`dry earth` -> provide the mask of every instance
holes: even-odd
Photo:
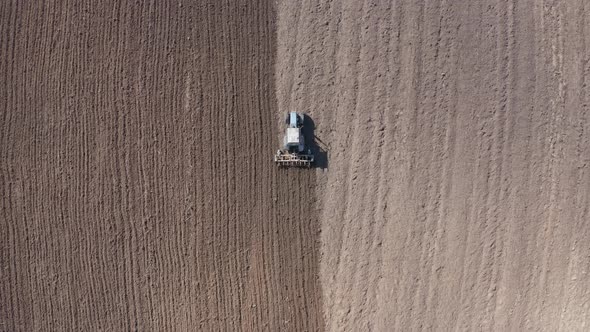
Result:
[[[447,330],[589,330],[590,320],[590,86],[590,7],[584,0],[540,1],[368,1],[343,0],[263,1],[11,1],[0,1],[0,331],[61,330],[328,330],[332,331]],[[278,170],[271,163],[285,111],[306,111],[314,121],[321,166],[312,171]]]
[[[326,329],[331,331],[398,330],[587,331],[590,327],[590,86],[590,5],[586,0],[558,1],[446,1],[282,1],[278,5],[277,96],[280,111],[297,110],[309,113],[316,123],[316,135],[329,156],[327,171],[316,170],[318,198],[322,198],[320,271]]]

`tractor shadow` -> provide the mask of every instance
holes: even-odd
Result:
[[[313,168],[328,169],[328,146],[318,138],[315,134],[315,124],[312,118],[308,115],[304,113],[304,122],[303,126],[302,131],[306,145],[310,148],[314,156]]]

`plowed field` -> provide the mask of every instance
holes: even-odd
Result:
[[[480,330],[513,331],[587,331],[590,324],[590,12],[587,1],[439,0],[203,1],[9,1],[0,1],[0,331],[63,330],[339,331]],[[284,114],[290,110],[308,113],[318,162],[313,170],[277,170],[271,159],[282,135]]]
[[[0,3],[1,38],[0,65],[1,134],[0,157],[2,198],[0,220],[0,331],[63,330],[131,330],[150,331],[173,330],[316,330],[322,323],[316,247],[319,226],[314,207],[314,172],[277,172],[271,161],[278,129],[275,125],[276,101],[274,90],[275,10],[270,1],[182,1],[178,2],[92,1],[4,1]]]

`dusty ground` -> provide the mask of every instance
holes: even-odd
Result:
[[[278,172],[271,162],[278,128],[274,127],[276,108],[273,65],[275,52],[275,9],[271,1],[208,1],[0,1],[0,191],[0,331],[65,330],[157,331],[166,330],[317,330],[322,323],[317,250],[319,224],[313,207],[315,174],[311,172]]]
[[[277,93],[279,108],[307,111],[316,122],[316,134],[329,154],[328,172],[317,170],[318,198],[322,198],[320,271],[326,329],[333,331],[390,330],[509,330],[582,331],[590,329],[590,123],[590,86],[590,8],[587,1],[368,1],[281,1],[278,8]]]
[[[328,330],[333,331],[446,330],[588,330],[590,321],[590,86],[590,10],[584,0],[560,1],[353,1],[186,1],[2,1],[0,10],[0,331],[61,330]],[[278,171],[270,161],[279,141],[282,117],[289,110],[308,112],[314,122],[322,166],[311,171]]]

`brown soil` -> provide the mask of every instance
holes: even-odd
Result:
[[[588,330],[590,323],[590,94],[590,30],[590,9],[586,0],[558,1],[344,1],[300,2],[284,0],[278,6],[277,95],[280,108],[308,112],[317,126],[316,133],[329,157],[328,171],[317,170],[318,197],[323,199],[320,272],[326,328],[333,331],[490,330],[503,331],[556,330]]]
[[[262,330],[401,331],[412,330],[585,331],[590,324],[590,101],[590,14],[585,0],[559,1],[287,1],[126,1],[87,1],[2,1],[0,9],[0,331],[61,330]],[[271,160],[281,134],[283,115],[292,110],[308,113],[314,121],[321,166],[313,170],[276,170]]]
[[[173,330],[318,330],[322,325],[317,248],[319,224],[314,206],[314,172],[278,172],[271,161],[278,129],[275,125],[276,101],[274,92],[275,10],[272,1],[208,1],[4,1],[0,3],[1,48],[0,53],[0,186],[2,194],[0,218],[0,325],[1,331],[62,330],[131,330],[150,331]]]
[[[335,1],[318,4],[282,1],[278,10],[277,96],[280,108],[307,111],[317,124],[316,134],[329,154],[328,172],[318,171],[318,197],[324,198],[321,218],[322,240],[320,272],[327,330],[336,331],[485,330],[508,331],[544,330],[585,331],[590,324],[590,129],[589,88],[590,17],[586,1]]]

